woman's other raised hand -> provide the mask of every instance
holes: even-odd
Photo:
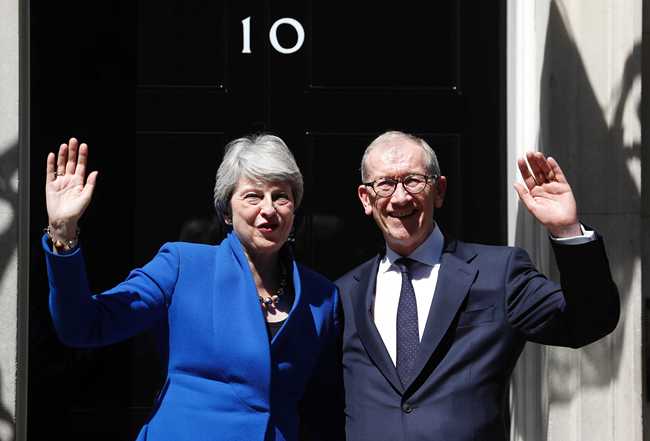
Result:
[[[97,170],[91,173],[86,177],[86,170],[88,159],[88,147],[86,143],[79,144],[76,138],[71,138],[67,144],[61,144],[57,155],[49,153],[47,158],[45,191],[50,233],[53,240],[70,241],[76,238],[78,221],[90,203],[98,174]]]

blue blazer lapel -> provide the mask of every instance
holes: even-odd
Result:
[[[372,312],[372,307],[375,295],[376,281],[380,258],[379,256],[368,265],[365,265],[359,273],[353,277],[358,283],[359,288],[355,290],[356,296],[353,302],[355,324],[361,341],[370,357],[382,374],[396,390],[402,393],[404,389],[398,376],[394,365],[379,333],[374,323]]]
[[[288,329],[301,321],[300,317],[308,313],[302,297],[302,292],[303,288],[299,270],[295,261],[292,261],[292,280],[295,298],[287,319],[278,332],[276,333],[271,342],[271,349],[274,354],[280,349],[282,343],[285,341],[288,334]],[[300,335],[299,331],[296,335]]]
[[[446,244],[441,259],[441,263],[434,295],[423,336],[421,340],[410,383],[407,387],[414,383],[437,348],[452,323],[470,288],[476,277],[478,270],[471,260],[475,257],[475,253],[466,253],[461,244],[453,240]]]
[[[230,366],[237,366],[237,369],[249,369],[251,372],[232,372],[236,376],[243,376],[260,393],[247,397],[243,397],[249,406],[256,408],[270,409],[271,358],[268,335],[258,298],[255,285],[246,256],[239,240],[234,233],[230,233],[220,246],[216,247],[215,264],[215,278],[213,287],[205,287],[214,291],[213,300],[213,329],[215,333],[214,338],[224,338],[223,334],[216,332],[216,322],[227,320],[228,324],[229,335],[232,339],[234,344],[247,348],[256,356],[257,362],[253,365],[247,365],[236,360],[231,360]]]

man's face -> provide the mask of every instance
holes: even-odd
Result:
[[[381,198],[377,196],[372,188],[362,185],[358,186],[358,194],[367,216],[372,214],[389,247],[401,255],[405,256],[413,252],[428,236],[434,228],[433,212],[443,204],[446,187],[446,177],[440,176],[435,183],[430,182],[423,191],[414,195],[406,192],[402,184],[398,184],[392,196]],[[406,139],[396,139],[377,146],[371,151],[366,160],[366,169],[369,181],[374,181],[380,178],[389,178],[398,179],[413,174],[428,175],[425,165],[424,153],[421,147],[413,141]]]

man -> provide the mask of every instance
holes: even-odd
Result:
[[[386,132],[370,143],[362,159],[362,183],[357,190],[366,215],[372,215],[386,242],[386,252],[360,265],[337,281],[341,294],[345,323],[343,341],[343,363],[346,394],[346,429],[348,441],[503,441],[509,439],[508,387],[512,371],[526,341],[579,348],[604,336],[615,328],[619,315],[618,291],[612,280],[601,237],[579,225],[574,196],[557,162],[538,153],[527,153],[527,160],[517,161],[526,185],[514,184],[520,198],[534,217],[548,229],[561,274],[562,285],[548,280],[536,270],[522,249],[465,243],[446,237],[434,220],[434,210],[442,207],[448,180],[441,175],[434,151],[420,138],[400,132]]]

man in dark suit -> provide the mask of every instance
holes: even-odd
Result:
[[[419,137],[399,132],[386,132],[368,145],[362,161],[362,182],[357,191],[366,214],[373,216],[386,241],[386,252],[358,266],[337,281],[341,294],[344,316],[343,357],[346,403],[346,429],[348,441],[504,441],[509,439],[508,387],[512,371],[527,341],[578,348],[611,333],[619,319],[619,300],[600,235],[579,224],[573,193],[556,161],[533,152],[517,162],[525,183],[515,185],[520,198],[535,218],[547,228],[561,274],[561,285],[549,280],[535,269],[525,251],[517,248],[466,243],[446,237],[434,220],[434,211],[443,205],[447,181],[440,173],[434,151]]]

